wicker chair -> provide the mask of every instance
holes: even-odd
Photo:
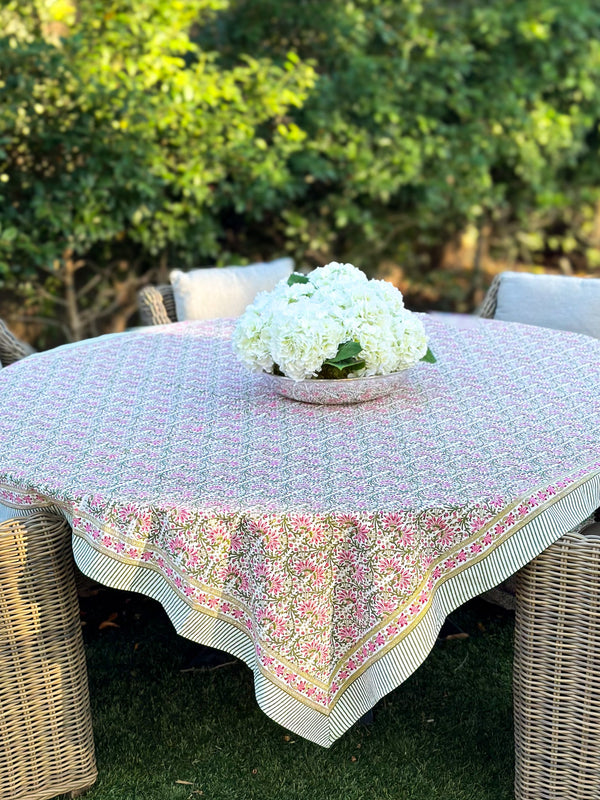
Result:
[[[97,773],[95,760],[85,658],[82,641],[77,593],[81,585],[87,589],[87,579],[75,568],[70,543],[70,529],[66,521],[39,511],[29,516],[16,517],[0,523],[0,800],[43,800],[68,792],[75,798],[94,783]],[[6,367],[35,352],[29,345],[17,339],[0,318],[0,367]]]
[[[6,367],[26,356],[34,352],[33,348],[29,345],[16,338],[10,331],[1,318],[0,320],[0,367]]]
[[[501,274],[497,274],[493,279],[487,291],[481,304],[477,310],[476,315],[484,318],[493,319],[497,305],[498,292],[500,286]]]
[[[515,800],[599,800],[600,792],[600,524],[597,523],[566,534],[518,573],[513,687],[515,732]]]
[[[286,256],[267,262],[258,262],[244,266],[208,267],[198,268],[185,272],[176,268],[170,272],[170,283],[144,287],[138,293],[138,307],[141,325],[161,325],[184,320],[207,319],[218,319],[224,317],[239,317],[259,292],[272,290],[283,278],[287,280],[294,268],[294,261]]]
[[[45,512],[36,512],[28,516],[14,518],[0,524],[0,800],[44,800],[69,791],[74,798],[92,785],[97,777],[85,660],[73,566],[69,527],[65,520]]]
[[[162,284],[155,286],[147,286],[141,289],[138,293],[138,306],[141,325],[158,325],[167,324],[171,322],[177,322],[177,317],[173,289],[171,285]]]
[[[495,276],[476,314],[484,318],[494,318],[526,323],[550,328],[581,333],[600,338],[600,279],[514,272],[506,271]]]
[[[598,800],[600,796],[600,524],[582,525],[564,535],[512,578],[484,597],[507,607],[515,606],[514,701],[515,735],[515,800]],[[477,313],[482,318],[495,318],[504,272],[495,277]],[[529,291],[534,285],[529,275]],[[546,326],[555,327],[550,318]],[[561,285],[569,287],[568,278]]]

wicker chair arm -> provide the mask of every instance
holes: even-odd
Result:
[[[159,325],[177,322],[177,317],[173,292],[172,287],[168,285],[160,285],[158,286],[147,286],[141,289],[138,293],[138,304],[140,319],[142,325]]]
[[[479,317],[492,319],[495,315],[497,304],[498,290],[499,290],[501,275],[496,275],[493,280],[481,304],[474,314]]]
[[[31,346],[23,342],[13,335],[2,320],[0,318],[0,366],[5,367],[35,352]]]

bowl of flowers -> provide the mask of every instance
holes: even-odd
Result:
[[[405,370],[422,360],[435,360],[428,348],[425,330],[419,316],[405,308],[401,292],[390,283],[382,280],[369,280],[363,272],[352,265],[333,262],[306,275],[294,273],[271,291],[260,293],[239,319],[234,330],[233,345],[236,354],[248,367],[259,373],[272,390],[291,399],[312,403],[333,404],[364,402],[396,391],[403,383]]]

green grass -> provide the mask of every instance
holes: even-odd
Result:
[[[513,797],[513,751],[511,680],[513,617],[481,601],[473,601],[451,617],[470,638],[438,643],[422,667],[407,681],[378,704],[372,726],[356,725],[328,750],[297,737],[270,720],[256,705],[251,670],[239,662],[209,670],[183,671],[190,653],[190,643],[176,635],[161,608],[151,600],[108,590],[82,602],[99,778],[86,800],[304,800],[508,800]],[[113,612],[115,627],[98,627]]]

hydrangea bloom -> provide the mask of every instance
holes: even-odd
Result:
[[[311,272],[303,282],[291,283],[282,280],[271,292],[261,292],[238,321],[233,338],[234,348],[241,360],[254,370],[273,372],[276,365],[283,374],[295,380],[313,378],[318,374],[325,360],[335,358],[340,344],[351,341],[361,344],[360,358],[365,360],[365,367],[349,374],[349,378],[387,374],[407,368],[421,359],[428,349],[424,328],[419,318],[405,308],[401,292],[388,282],[368,279],[364,273],[352,265],[333,262]]]

